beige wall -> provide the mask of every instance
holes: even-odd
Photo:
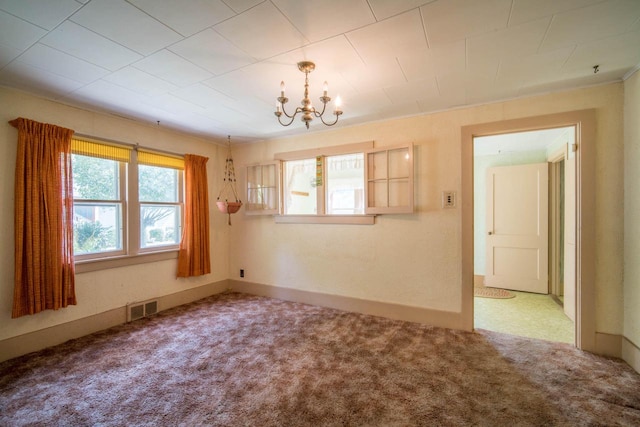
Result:
[[[13,190],[16,143],[16,131],[5,122],[19,116],[72,128],[80,133],[175,151],[202,154],[210,157],[210,199],[215,200],[224,162],[225,150],[202,140],[159,129],[153,126],[69,107],[16,92],[0,89],[1,114],[5,124],[0,133],[0,195],[5,202],[0,207],[0,225],[6,234],[0,247],[0,340],[100,313],[130,302],[168,294],[228,278],[289,288],[452,312],[461,311],[461,209],[441,209],[441,191],[448,190],[461,191],[461,127],[466,125],[590,108],[597,110],[597,156],[596,233],[598,240],[596,269],[597,297],[596,319],[598,332],[621,334],[623,323],[622,255],[623,251],[622,201],[623,193],[623,140],[622,131],[623,85],[619,83],[439,113],[326,131],[235,147],[234,156],[238,165],[273,159],[274,153],[373,140],[378,147],[410,142],[415,143],[415,215],[378,216],[375,225],[317,225],[275,224],[272,217],[245,216],[242,212],[234,216],[232,228],[227,226],[225,216],[211,210],[213,273],[205,277],[187,280],[175,280],[175,260],[82,274],[77,276],[78,306],[12,320],[10,314],[13,279]],[[238,279],[239,268],[245,268],[245,279]]]
[[[624,231],[625,235],[624,254],[624,336],[636,346],[640,348],[640,264],[639,260],[640,248],[640,96],[640,71],[636,73],[624,82],[624,127],[625,141],[624,152],[625,156],[624,161],[625,178],[624,193]]]
[[[171,260],[87,273],[76,274],[76,287],[78,305],[55,311],[48,311],[16,319],[10,319],[14,276],[14,178],[17,138],[17,130],[6,123],[11,119],[22,117],[70,128],[81,134],[141,145],[174,152],[200,154],[210,158],[208,166],[210,200],[214,201],[219,187],[226,149],[208,141],[171,132],[155,125],[145,124],[108,115],[90,112],[34,97],[24,93],[0,88],[0,195],[0,225],[3,235],[0,245],[0,341],[5,339],[112,310],[130,303],[171,294],[226,279],[228,275],[228,229],[225,216],[211,210],[212,233],[211,238],[212,274],[196,278],[176,280],[176,260]]]
[[[598,242],[596,267],[597,331],[613,334],[622,333],[622,273],[623,229],[622,224],[623,170],[623,124],[622,120],[623,86],[618,83],[433,114],[326,131],[319,133],[279,139],[238,148],[235,154],[238,163],[250,163],[272,159],[274,153],[293,150],[374,140],[377,147],[409,142],[415,143],[415,195],[416,211],[415,215],[379,216],[373,226],[275,224],[272,218],[239,215],[233,226],[230,243],[230,277],[238,280],[238,269],[244,268],[246,281],[311,291],[453,312],[461,311],[461,209],[442,209],[440,203],[442,190],[461,190],[461,127],[467,125],[590,108],[595,109],[597,118],[596,234]]]

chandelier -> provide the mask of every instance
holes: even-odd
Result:
[[[327,96],[328,90],[328,85],[325,80],[323,90],[323,95],[319,98],[323,105],[320,113],[311,104],[309,97],[309,91],[308,76],[315,68],[315,64],[310,61],[302,61],[297,63],[298,69],[305,74],[304,97],[301,102],[302,107],[297,107],[291,116],[285,110],[285,105],[289,100],[285,95],[285,85],[283,80],[280,86],[281,91],[280,95],[277,99],[275,115],[276,115],[280,124],[284,126],[289,126],[298,114],[302,113],[301,119],[305,124],[307,129],[309,129],[309,124],[315,117],[320,119],[322,123],[328,126],[332,126],[336,124],[340,115],[344,112],[340,109],[341,101],[339,95],[335,101],[335,107],[333,113],[336,116],[334,122],[325,122],[324,115],[327,104],[331,101],[331,97]],[[281,119],[283,114],[291,120],[284,124]]]

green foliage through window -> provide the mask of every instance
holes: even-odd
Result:
[[[74,223],[74,254],[81,254],[102,252],[107,249],[116,247],[116,236],[113,227],[104,226],[98,221],[94,222],[78,222]]]
[[[88,200],[117,200],[119,197],[119,162],[115,161],[81,155],[72,154],[74,198]]]

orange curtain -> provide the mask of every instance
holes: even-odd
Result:
[[[186,277],[203,275],[211,272],[210,261],[209,232],[209,216],[208,189],[206,165],[208,158],[190,154],[186,154],[184,158],[185,202],[185,215],[184,226],[178,259],[178,277]]]
[[[57,309],[76,304],[73,250],[73,194],[71,164],[71,140],[74,130],[21,118],[8,122],[18,129],[18,145],[15,175],[15,281],[12,317],[15,318],[49,309]]]

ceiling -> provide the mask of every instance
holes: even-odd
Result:
[[[341,95],[344,113],[336,127],[424,113],[619,80],[640,63],[640,0],[329,0],[315,1],[285,0],[0,0],[0,85],[15,88],[62,102],[216,139],[231,135],[235,143],[327,129],[316,118],[308,131],[298,117],[289,128],[279,125],[274,114],[281,79],[287,83],[288,110],[300,105],[305,77],[295,66],[298,61],[313,60],[317,68],[309,75],[311,100],[318,109],[324,80],[329,81],[329,96]]]

